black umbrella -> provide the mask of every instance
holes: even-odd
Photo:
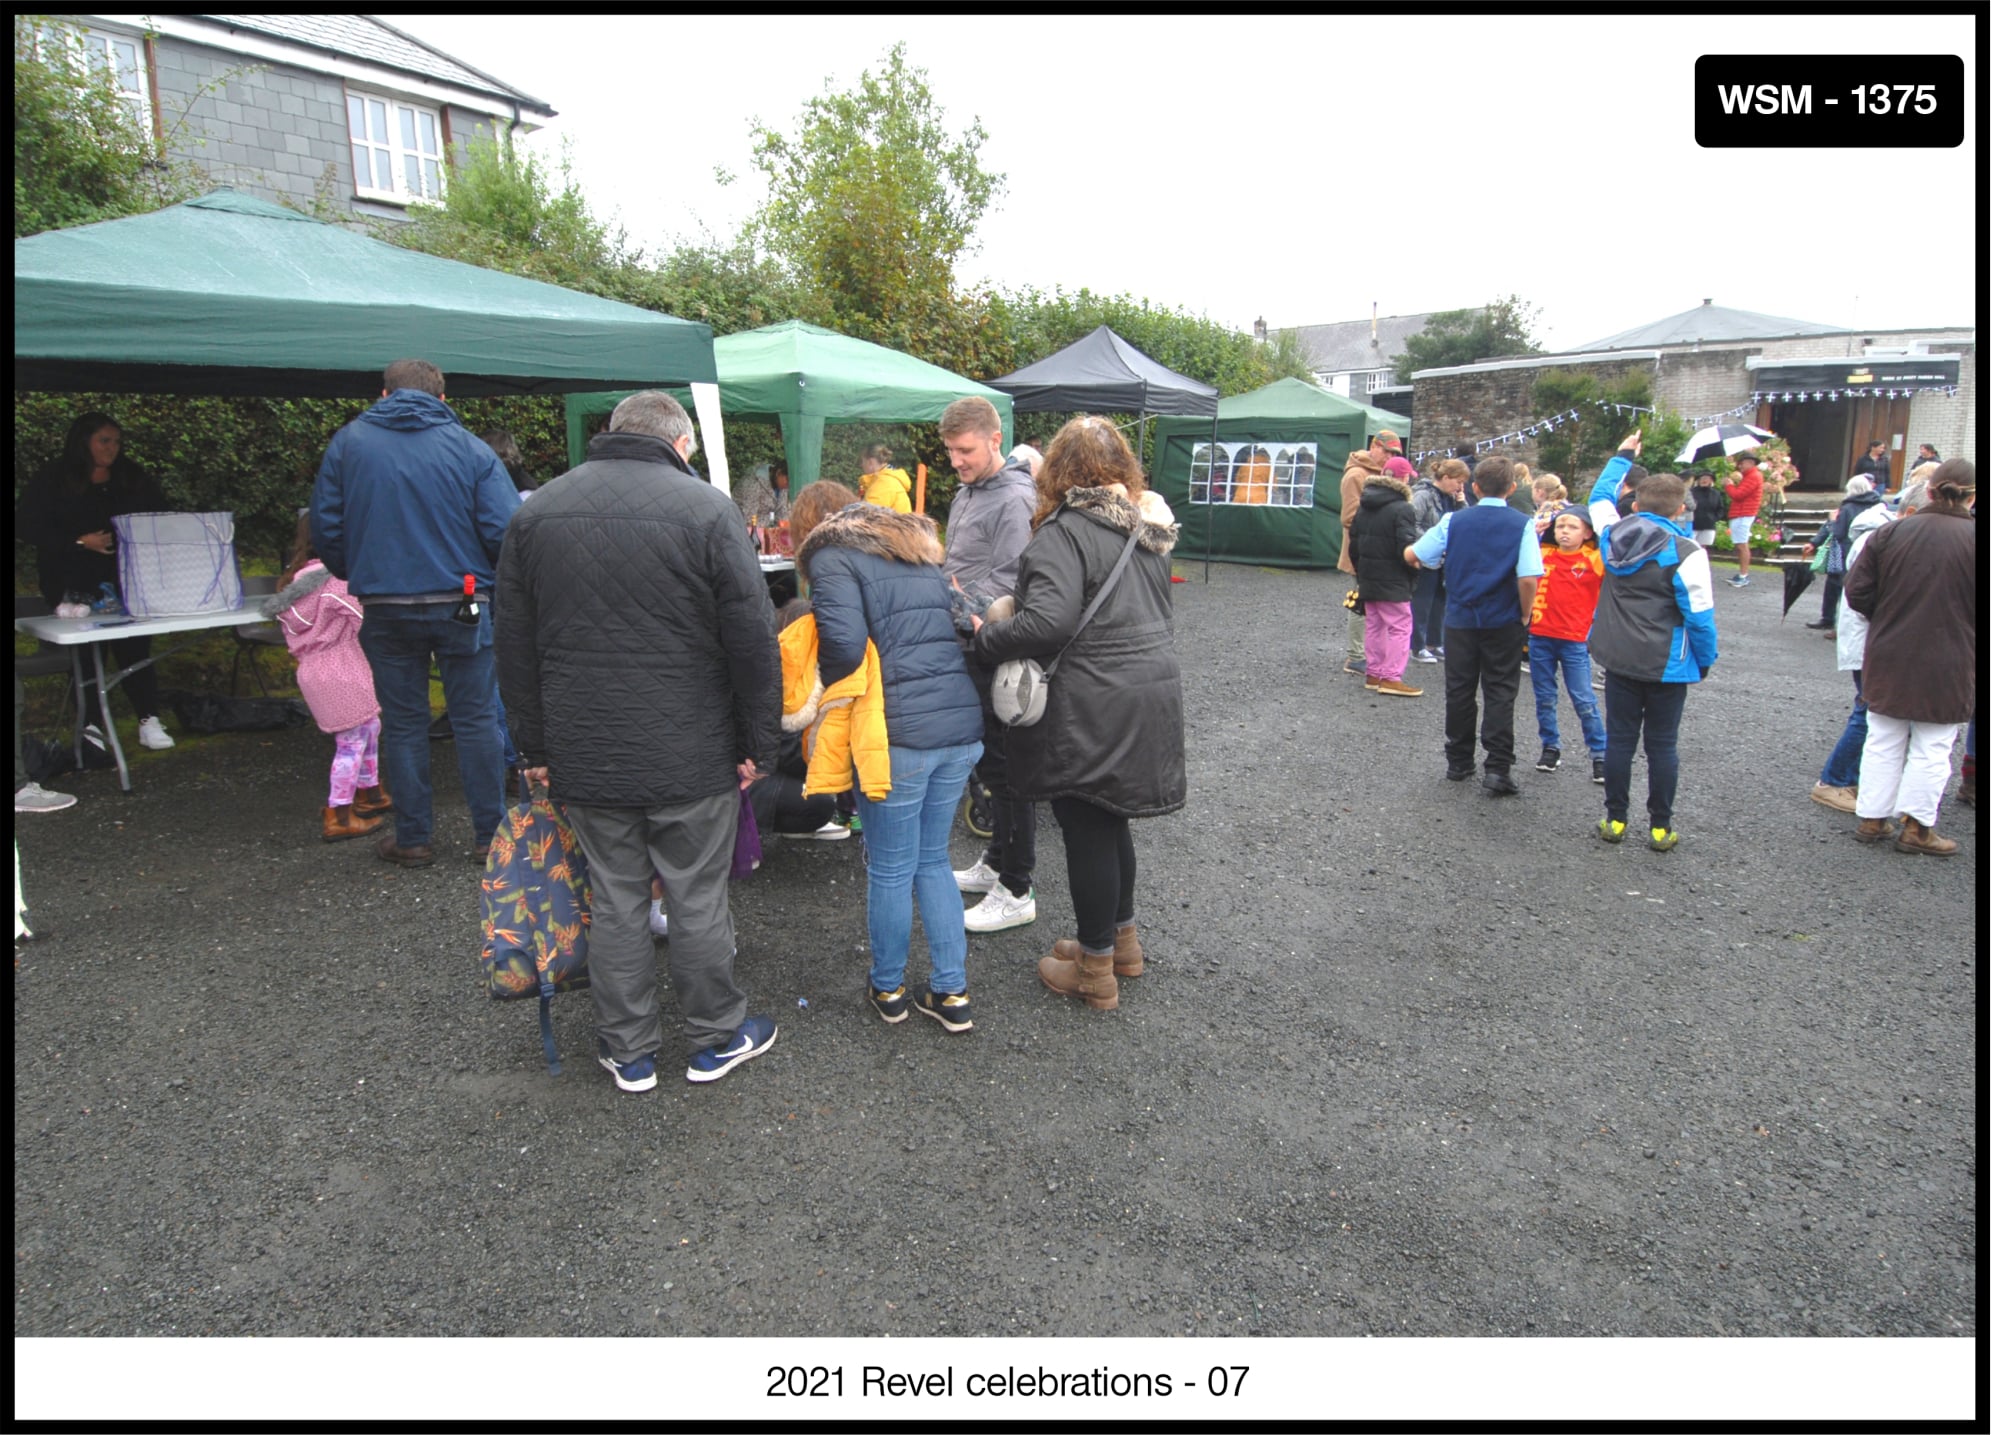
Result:
[[[1692,436],[1677,458],[1677,463],[1686,464],[1753,450],[1772,440],[1776,435],[1753,425],[1743,424],[1722,424],[1701,429]]]
[[[1781,612],[1781,622],[1800,596],[1811,587],[1815,574],[1809,562],[1798,561],[1785,564],[1783,575],[1783,604]]]

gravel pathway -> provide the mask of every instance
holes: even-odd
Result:
[[[1059,832],[1043,817],[1038,924],[972,941],[976,1029],[956,1038],[921,1020],[885,1028],[863,1007],[864,877],[858,843],[782,842],[736,896],[741,978],[781,1032],[773,1051],[719,1083],[622,1096],[593,1061],[587,995],[557,1001],[562,1077],[543,1069],[532,1003],[490,1003],[478,982],[477,872],[463,860],[408,873],[316,836],[329,740],[311,731],[212,740],[146,761],[130,799],[102,774],[68,781],[79,807],[16,822],[22,869],[45,939],[16,949],[16,1335],[1363,1335],[1973,1335],[1976,1331],[1975,816],[1949,801],[1940,827],[1965,845],[1950,862],[1865,848],[1806,794],[1850,702],[1828,644],[1777,615],[1777,578],[1719,594],[1723,661],[1687,705],[1677,852],[1595,841],[1599,800],[1565,706],[1571,760],[1512,800],[1441,780],[1442,669],[1412,666],[1421,699],[1377,699],[1337,672],[1343,648],[1338,577],[1186,563],[1177,596],[1192,795],[1184,814],[1137,825],[1147,971],[1106,1015],[1045,992],[1033,963],[1069,927]],[[471,846],[448,747],[438,747],[440,849]],[[1533,761],[1532,699],[1524,677],[1516,740]]]

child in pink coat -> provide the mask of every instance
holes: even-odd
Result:
[[[379,828],[392,800],[380,783],[377,762],[380,714],[369,664],[358,639],[363,610],[347,589],[312,553],[305,517],[300,518],[292,569],[280,590],[262,603],[262,611],[282,626],[289,649],[297,661],[299,688],[319,727],[334,736],[336,744],[322,826],[323,841],[333,842],[366,835]]]

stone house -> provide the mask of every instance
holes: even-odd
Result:
[[[1403,356],[1408,339],[1423,330],[1432,316],[1428,313],[1302,326],[1292,330],[1317,382],[1340,396],[1373,405],[1375,392],[1396,385],[1395,364]]]
[[[1695,419],[1725,414],[1771,429],[1788,440],[1806,488],[1838,490],[1872,439],[1889,443],[1892,488],[1900,486],[1907,458],[1921,441],[1933,443],[1947,456],[1973,452],[1978,375],[1976,330],[1972,326],[1859,331],[1717,307],[1707,300],[1694,309],[1560,353],[1420,371],[1413,376],[1412,453],[1422,457],[1448,452],[1462,443],[1536,464],[1539,436],[1528,427],[1551,416],[1536,413],[1532,393],[1537,375],[1549,369],[1591,368],[1608,379],[1640,367],[1651,374],[1655,406]]]
[[[529,132],[557,113],[545,103],[369,15],[52,15],[78,32],[87,52],[102,60],[148,133],[164,136],[169,157],[194,163],[221,184],[306,209],[322,199],[353,215],[400,219],[411,202],[440,197],[454,148],[478,133]]]

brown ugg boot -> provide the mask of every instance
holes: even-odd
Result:
[[[329,806],[323,809],[322,839],[327,842],[342,841],[371,834],[381,826],[382,819],[378,817],[363,819],[357,815],[356,806],[351,805]]]
[[[1114,934],[1114,974],[1120,978],[1136,978],[1144,973],[1144,956],[1135,925],[1117,928]]]
[[[1136,978],[1144,973],[1144,955],[1134,926],[1116,929],[1114,937],[1113,973],[1120,978]],[[1084,955],[1080,943],[1073,939],[1065,938],[1055,942],[1051,955],[1057,961],[1074,964],[1080,961]]]
[[[394,806],[385,785],[379,784],[358,789],[356,793],[353,808],[357,815],[366,818],[389,810]]]
[[[1074,940],[1058,941],[1050,955],[1041,959],[1038,965],[1039,975],[1046,986],[1062,995],[1078,997],[1096,1010],[1112,1010],[1118,1006],[1117,978],[1113,970],[1114,955],[1095,956],[1085,953]]]
[[[1890,819],[1883,818],[1862,819],[1854,833],[1855,840],[1865,843],[1875,843],[1883,840],[1891,835]]]
[[[1924,826],[1911,817],[1906,816],[1902,830],[1895,843],[1895,849],[1900,852],[1942,856],[1955,855],[1958,850],[1958,843],[1954,840],[1939,836],[1933,827]]]

